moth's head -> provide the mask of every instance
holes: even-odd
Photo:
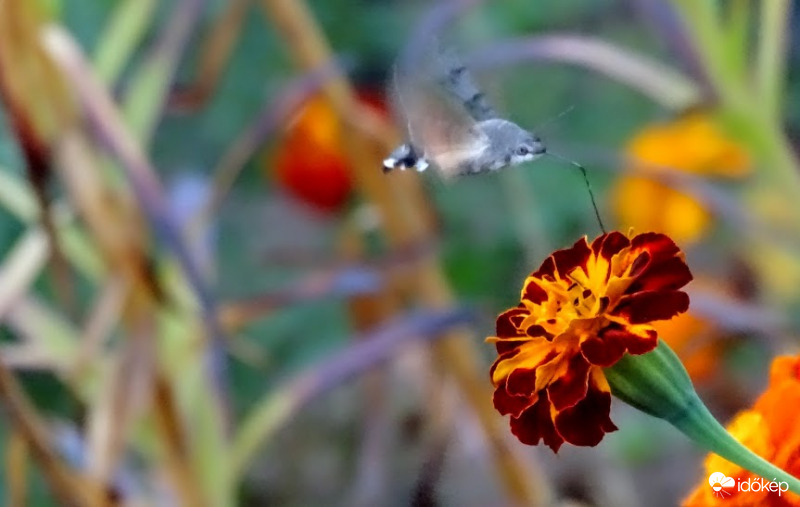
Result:
[[[515,142],[510,144],[509,149],[508,158],[510,165],[514,165],[535,160],[546,152],[546,147],[539,137],[521,129],[516,138]]]
[[[540,138],[510,121],[498,119],[493,119],[480,123],[479,128],[488,140],[489,150],[488,158],[492,159],[491,169],[496,170],[534,160],[546,152],[545,146]]]

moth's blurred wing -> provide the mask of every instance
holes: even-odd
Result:
[[[499,117],[487,98],[477,85],[471,73],[453,48],[441,49],[434,53],[435,61],[435,68],[439,70],[437,80],[440,85],[454,100],[458,102],[475,121],[483,121]]]
[[[434,83],[417,80],[408,80],[399,82],[396,88],[398,109],[406,120],[410,142],[417,146],[444,178],[449,178],[458,174],[463,164],[479,155],[488,146],[488,139],[475,128],[475,122],[465,111],[454,104],[443,94],[437,91]]]
[[[449,180],[457,176],[469,173],[472,162],[481,156],[488,146],[488,142],[485,137],[481,137],[464,145],[455,147],[448,150],[436,151],[434,150],[429,157],[434,167],[438,169],[440,174],[444,179]]]

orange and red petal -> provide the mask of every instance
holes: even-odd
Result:
[[[600,442],[606,433],[614,432],[618,429],[610,419],[611,395],[609,391],[605,391],[590,383],[586,396],[574,406],[560,412],[556,415],[554,423],[557,432],[568,443],[580,446],[595,446]]]
[[[642,267],[640,273],[635,276],[635,280],[629,287],[627,291],[629,293],[652,290],[673,290],[681,288],[690,282],[693,278],[688,267],[683,259],[679,257],[672,257],[672,258],[656,262],[650,261],[647,265]],[[645,251],[641,256],[648,255]]]
[[[633,355],[642,354],[654,350],[658,343],[657,331],[649,326],[624,326],[613,322],[599,333],[599,337],[609,349],[605,354],[597,349],[598,345],[594,343],[582,347],[583,353],[592,364],[605,367],[613,365],[621,356],[614,358],[619,348]]]
[[[508,337],[514,337],[519,336],[522,334],[519,330],[521,324],[529,314],[529,311],[521,304],[518,306],[510,309],[500,314],[496,320],[496,335],[501,338]]]
[[[538,284],[535,277],[531,276],[526,279],[522,292],[521,297],[522,300],[526,300],[536,304],[540,304],[547,300],[548,296],[546,291]]]
[[[537,445],[541,440],[556,453],[565,440],[558,433],[552,420],[550,404],[546,396],[543,392],[538,394],[538,397],[534,403],[517,417],[512,417],[510,421],[510,428],[512,433],[523,443],[529,445]]]
[[[535,391],[536,381],[536,368],[517,368],[509,375],[506,381],[506,391],[513,396],[524,396],[528,397],[532,396]]]
[[[508,377],[515,371],[521,369],[538,369],[537,376],[541,375],[541,366],[552,361],[559,354],[556,350],[549,346],[549,342],[545,340],[529,340],[500,355],[491,366],[490,371],[490,375],[494,385],[499,385],[506,382]]]
[[[664,234],[651,232],[637,235],[631,241],[631,252],[647,251],[651,257],[651,262],[657,263],[676,256],[680,254],[680,248],[676,245],[674,241]]]
[[[759,412],[767,423],[776,442],[782,442],[785,446],[796,435],[800,436],[798,429],[797,422],[800,417],[800,383],[796,380],[785,380],[781,382],[772,382],[768,388],[758,399],[754,405],[754,409]],[[793,450],[800,453],[800,447]]]
[[[800,356],[780,356],[773,359],[770,369],[770,384],[775,384],[789,379],[800,383]]]
[[[547,388],[548,398],[556,410],[560,411],[576,405],[587,395],[590,365],[580,353],[576,353],[567,359],[567,366],[563,373],[552,381]]]
[[[588,244],[585,236],[579,240],[570,248],[556,251],[551,256],[554,262],[556,270],[560,278],[563,278],[574,269],[578,267],[583,267],[585,272],[588,260],[591,255],[591,250]]]
[[[581,342],[581,352],[584,358],[590,363],[597,366],[606,367],[613,365],[620,359],[629,348],[637,348],[640,337],[631,334],[616,324],[612,324],[600,332],[598,336],[589,337]]]
[[[610,261],[612,257],[631,244],[629,239],[624,235],[618,231],[614,231],[600,236],[592,242],[591,249],[596,255]]]
[[[530,407],[538,397],[536,395],[530,396],[521,396],[509,394],[505,385],[500,385],[495,390],[493,396],[493,404],[496,410],[502,415],[510,415],[513,417],[519,417],[522,412]]]
[[[643,324],[661,320],[667,320],[689,309],[689,297],[685,292],[679,291],[655,290],[653,291],[643,291],[628,295],[622,297],[610,315],[621,317],[633,324]]]
[[[562,277],[578,266],[585,266],[591,254],[586,237],[582,237],[571,247],[566,249],[558,250],[549,256],[542,264],[538,270],[531,274],[529,278],[548,279],[554,279],[558,277]]]

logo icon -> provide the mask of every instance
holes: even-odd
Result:
[[[731,491],[735,486],[735,481],[733,478],[725,476],[722,472],[714,472],[709,477],[708,481],[713,491],[714,496],[720,498],[724,498],[731,495]]]

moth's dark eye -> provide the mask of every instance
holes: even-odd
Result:
[[[517,148],[516,153],[521,156],[525,156],[525,155],[529,154],[529,149],[525,146],[521,146]]]

